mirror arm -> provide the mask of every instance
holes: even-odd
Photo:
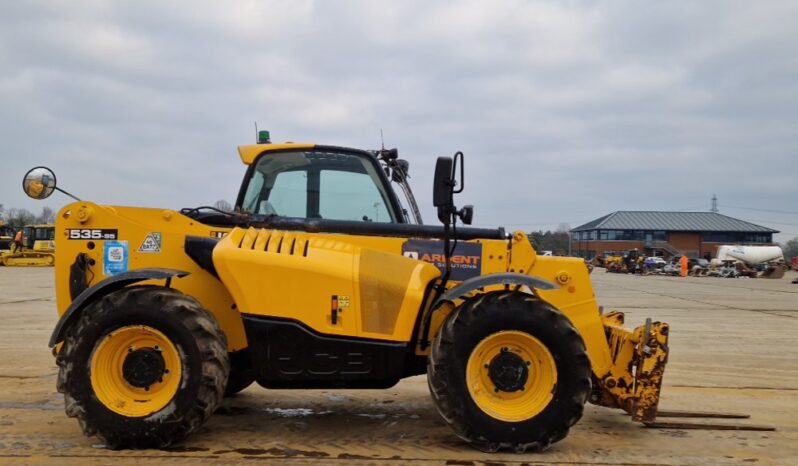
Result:
[[[72,198],[77,201],[81,201],[82,200],[75,196],[56,186],[54,189]]]

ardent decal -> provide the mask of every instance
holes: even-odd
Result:
[[[482,244],[476,243],[459,242],[450,259],[451,274],[449,279],[460,281],[481,275]],[[402,251],[404,256],[433,264],[443,272],[445,268],[445,258],[442,241],[432,240],[409,240],[404,243]]]

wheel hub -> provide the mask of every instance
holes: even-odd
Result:
[[[490,362],[488,366],[488,374],[497,391],[510,392],[515,392],[523,389],[529,377],[529,371],[526,362],[518,355],[504,348]]]
[[[156,382],[161,381],[165,371],[165,362],[161,352],[153,348],[142,348],[140,349],[130,350],[125,358],[123,365],[123,376],[126,382],[135,387],[146,389]]]

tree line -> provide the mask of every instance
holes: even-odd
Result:
[[[35,214],[24,208],[7,208],[2,204],[0,204],[0,221],[4,222],[7,227],[15,231],[19,230],[26,225],[37,224],[52,224],[55,220],[55,211],[48,206],[44,206],[39,214]]]
[[[533,246],[538,252],[543,251],[551,251],[555,255],[569,255],[569,229],[567,225],[561,225],[554,231],[547,230],[545,232],[541,230],[529,232],[528,236]]]
[[[798,257],[798,236],[780,245],[783,251],[783,253],[787,262],[791,261],[793,257]]]

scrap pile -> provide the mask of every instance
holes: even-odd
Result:
[[[747,277],[752,278],[769,278],[776,279],[783,278],[790,266],[785,263],[782,251],[778,246],[719,246],[716,258],[710,260],[703,258],[687,258],[684,265],[681,255],[675,255],[668,262],[661,256],[644,256],[636,250],[616,252],[608,251],[592,260],[591,264],[596,267],[603,267],[607,272],[646,275],[697,276],[707,276],[727,278]]]

